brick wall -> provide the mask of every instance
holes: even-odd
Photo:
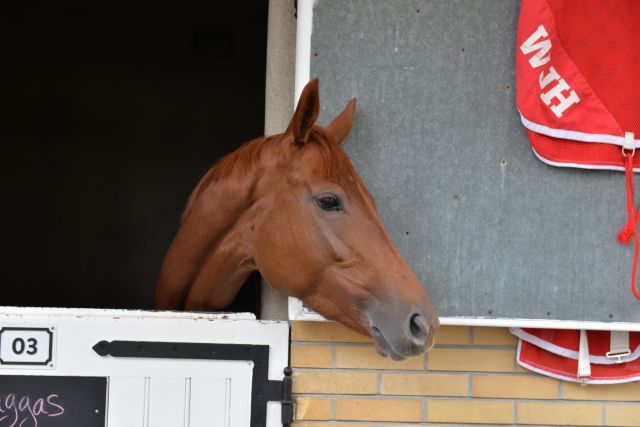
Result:
[[[297,403],[297,427],[372,427],[430,425],[507,425],[518,424],[535,425],[640,426],[640,383],[617,385],[581,386],[540,376],[518,367],[515,361],[516,339],[503,328],[442,327],[437,337],[435,348],[426,356],[395,362],[377,355],[370,341],[335,323],[323,322],[292,322],[291,364],[294,368],[293,387]]]

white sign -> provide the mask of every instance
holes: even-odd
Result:
[[[0,330],[0,367],[9,366],[32,366],[53,367],[53,348],[54,328],[31,328],[9,327],[2,327]]]

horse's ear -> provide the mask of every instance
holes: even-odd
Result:
[[[354,97],[346,106],[342,112],[328,125],[326,129],[338,143],[341,143],[351,130],[355,113],[356,105],[356,100]]]
[[[303,90],[298,102],[297,107],[294,113],[291,121],[287,129],[287,133],[292,133],[296,143],[306,143],[309,135],[310,129],[317,119],[320,107],[319,102],[318,78],[309,81]]]

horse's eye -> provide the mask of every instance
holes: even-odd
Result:
[[[342,211],[342,205],[340,199],[336,196],[324,196],[317,199],[317,206],[326,211]]]

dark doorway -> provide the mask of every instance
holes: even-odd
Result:
[[[155,0],[52,0],[10,3],[0,6],[0,138],[4,153],[4,211],[8,213],[3,229],[0,305],[126,308],[152,308],[154,284],[164,255],[177,229],[180,215],[190,192],[206,169],[220,157],[245,141],[263,133],[267,21],[268,0],[247,2]],[[255,307],[254,290],[250,290],[242,309]]]

